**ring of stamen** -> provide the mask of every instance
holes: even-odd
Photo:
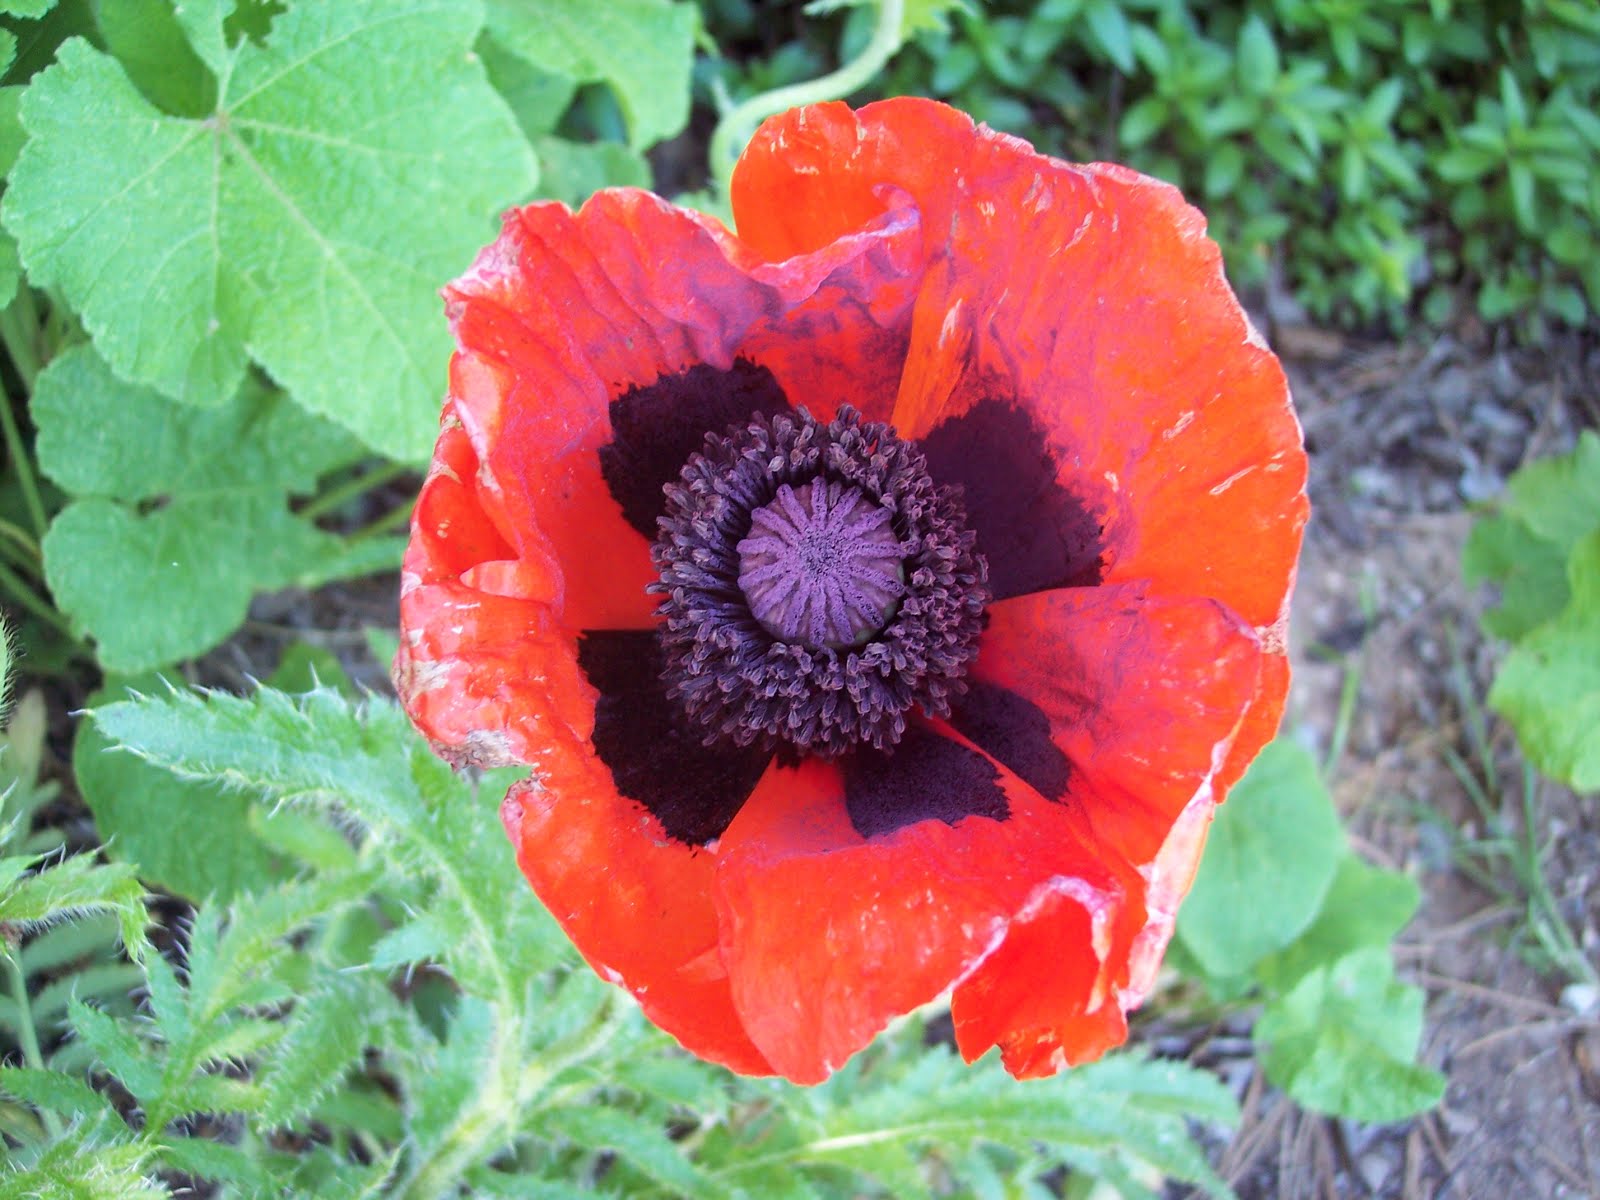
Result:
[[[710,435],[668,489],[654,547],[667,691],[711,743],[787,745],[803,753],[834,757],[862,743],[888,750],[900,740],[913,705],[933,716],[946,716],[976,650],[987,593],[987,567],[975,548],[958,495],[931,482],[922,455],[884,424],[864,422],[847,406],[831,424],[821,424],[804,411],[757,418],[725,435]]]

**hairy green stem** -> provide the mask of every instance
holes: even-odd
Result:
[[[774,89],[751,97],[724,114],[711,137],[709,152],[711,170],[721,196],[728,197],[733,167],[740,150],[761,120],[792,107],[843,98],[870,82],[901,46],[905,0],[877,0],[877,19],[871,39],[856,58],[823,77]]]
[[[39,1071],[46,1068],[32,1013],[26,978],[17,958],[13,952],[0,950],[0,958],[4,958],[7,973],[16,1004],[18,1015],[18,1035],[21,1049],[26,1065]],[[58,1115],[48,1109],[41,1109],[40,1118],[51,1139],[59,1138],[63,1131]]]
[[[596,1054],[615,1035],[619,1013],[612,997],[606,998],[583,1028],[551,1045],[520,1069],[516,1067],[521,1022],[511,1017],[496,1030],[510,1029],[510,1036],[496,1037],[499,1044],[488,1057],[503,1068],[480,1090],[476,1102],[457,1119],[449,1133],[423,1161],[415,1165],[402,1187],[395,1194],[395,1200],[429,1200],[458,1193],[462,1173],[485,1157],[490,1148],[508,1142],[523,1111],[556,1076]]]
[[[299,511],[299,515],[306,520],[315,520],[337,509],[351,499],[391,481],[412,469],[406,465],[390,463],[371,471],[356,475],[320,494]]]

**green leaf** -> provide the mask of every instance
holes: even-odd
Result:
[[[219,410],[197,410],[118,379],[91,349],[81,346],[57,358],[38,378],[33,404],[41,469],[76,498],[57,515],[43,541],[46,577],[59,607],[97,640],[100,662],[112,672],[134,673],[199,654],[223,639],[241,622],[254,593],[386,569],[398,560],[394,538],[351,544],[288,512],[286,491],[310,491],[319,473],[360,453],[354,442],[332,426],[251,383]]]
[[[76,1076],[53,1070],[0,1066],[0,1089],[23,1100],[37,1109],[50,1111],[75,1120],[82,1118],[98,1122],[104,1120],[111,1129],[123,1123],[115,1107],[107,1097]]]
[[[652,184],[649,163],[635,152],[616,142],[575,143],[556,138],[542,138],[537,144],[542,167],[540,194],[576,207],[596,191],[604,187],[625,186],[647,188]]]
[[[73,750],[74,775],[110,856],[132,864],[142,878],[192,900],[212,899],[226,903],[242,892],[257,890],[285,877],[286,863],[255,834],[249,823],[252,799],[216,784],[183,780],[128,753],[116,752],[93,720],[80,723]],[[110,699],[126,699],[132,686],[147,686],[143,680],[128,680],[91,697],[90,710]],[[172,837],[175,828],[184,829],[183,839]]]
[[[147,1145],[105,1145],[97,1142],[97,1129],[76,1128],[47,1147],[34,1163],[0,1178],[0,1200],[170,1200],[169,1191],[145,1176],[144,1170],[153,1148]]]
[[[1119,141],[1126,147],[1133,148],[1143,145],[1156,135],[1166,124],[1169,113],[1167,101],[1160,96],[1147,96],[1133,104],[1123,116],[1118,132]]]
[[[97,21],[106,49],[115,56],[130,79],[145,97],[164,112],[190,117],[203,117],[215,107],[216,81],[188,40],[169,0],[114,0],[97,5]]]
[[[360,1058],[378,1026],[380,1014],[395,1005],[385,981],[374,973],[337,973],[297,1001],[285,1034],[264,1060],[256,1075],[265,1095],[257,1117],[265,1127],[283,1127],[310,1114]]]
[[[202,120],[165,115],[138,93],[118,62],[78,39],[60,46],[56,64],[35,77],[22,106],[29,139],[12,174],[2,212],[35,282],[62,288],[116,372],[192,403],[217,406],[233,395],[252,358],[309,408],[337,419],[375,449],[407,461],[424,458],[433,440],[449,340],[435,294],[492,232],[491,215],[528,192],[536,176],[531,151],[469,50],[481,23],[475,5],[437,0],[345,0],[338,4],[297,3],[276,19],[264,44],[246,41],[224,54],[214,38],[198,47],[219,69],[217,111]],[[191,32],[215,26],[196,17]]]
[[[247,386],[220,409],[208,412],[177,405],[149,389],[120,381],[90,348],[79,345],[54,360],[39,377],[30,408],[39,431],[37,449],[41,469],[69,493],[136,501],[189,492],[311,491],[321,474],[359,458],[360,448],[332,424],[309,415],[288,400],[256,386]]]
[[[1339,820],[1310,753],[1281,737],[1266,747],[1217,811],[1195,884],[1179,915],[1176,934],[1207,974],[1226,979],[1246,974],[1263,957],[1288,945],[1309,926],[1322,904],[1344,848]]]
[[[691,71],[698,16],[694,5],[663,0],[611,0],[600,6],[585,0],[544,0],[533,6],[521,0],[488,0],[488,29],[505,48],[543,71],[583,82],[604,82],[614,90],[626,121],[630,146],[639,151],[680,132],[688,121]]]
[[[445,962],[464,987],[504,998],[516,990],[515,981],[550,963],[552,954],[565,940],[523,883],[490,800],[478,796],[431,753],[398,706],[375,701],[356,706],[328,689],[293,698],[263,687],[252,698],[184,693],[97,708],[90,714],[106,735],[183,777],[234,786],[275,801],[317,801],[334,804],[367,825],[382,842],[391,868],[438,884],[430,903],[434,916],[456,932],[444,952]]]
[[[1508,483],[1504,510],[1525,522],[1538,536],[1554,542],[1566,556],[1581,539],[1600,526],[1600,434],[1586,429],[1581,434],[1572,454],[1538,460],[1520,469]]]
[[[547,1111],[540,1116],[541,1132],[567,1140],[591,1155],[605,1150],[613,1153],[656,1183],[690,1196],[714,1196],[723,1192],[692,1165],[675,1142],[655,1123],[614,1108],[590,1106]]]
[[[477,52],[482,60],[489,80],[509,106],[525,137],[536,146],[538,139],[553,134],[577,93],[579,85],[573,78],[540,69],[524,58],[509,51],[494,37],[486,31],[477,42]],[[540,184],[547,189],[548,167],[540,153]]]
[[[1109,0],[1093,0],[1085,10],[1084,16],[1090,34],[1117,68],[1125,74],[1131,73],[1135,66],[1130,24],[1122,6]]]
[[[91,1050],[99,1062],[146,1108],[159,1096],[163,1083],[161,1065],[140,1039],[118,1020],[75,999],[69,1006],[69,1015],[74,1032]]]
[[[1254,1030],[1267,1078],[1302,1105],[1313,1110],[1364,1121],[1387,1122],[1403,1120],[1440,1102],[1446,1081],[1437,1073],[1414,1062],[1422,1029],[1424,997],[1419,989],[1396,982],[1387,949],[1368,947],[1310,973],[1286,995],[1269,1003]]]
[[[18,86],[0,87],[0,176],[8,175],[16,160],[26,139],[26,135],[21,123],[20,106],[25,89]]]
[[[1491,583],[1500,588],[1500,603],[1483,614],[1482,623],[1486,631],[1514,642],[1559,613],[1569,598],[1564,551],[1556,542],[1537,535],[1525,521],[1504,514],[1482,517],[1472,527],[1463,550],[1463,576],[1468,584]]]
[[[54,8],[57,0],[0,0],[0,12],[26,19],[38,19]]]
[[[1281,70],[1279,54],[1270,29],[1258,14],[1252,13],[1240,29],[1237,56],[1239,80],[1250,91],[1260,93],[1270,91]]]
[[[79,854],[19,880],[0,869],[0,922],[25,928],[100,913],[115,914],[123,941],[131,956],[143,959],[149,947],[144,928],[148,920],[142,887],[126,864],[99,864],[91,854]]]
[[[1256,977],[1268,991],[1285,992],[1313,970],[1326,966],[1354,951],[1368,947],[1386,947],[1414,915],[1420,901],[1420,889],[1414,880],[1402,873],[1371,866],[1350,852],[1342,857],[1321,909],[1310,927],[1290,946],[1262,960],[1255,968]]]
[[[1488,695],[1489,705],[1512,723],[1525,753],[1542,772],[1582,792],[1600,790],[1600,533],[1600,529],[1577,542],[1568,560],[1569,603],[1555,619],[1525,635],[1506,659]]]

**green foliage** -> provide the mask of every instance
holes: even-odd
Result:
[[[170,774],[128,754],[112,752],[111,743],[91,722],[79,725],[73,748],[73,768],[79,790],[94,816],[96,827],[111,858],[133,864],[141,878],[192,900],[212,899],[225,904],[240,893],[258,890],[285,877],[289,865],[260,834],[250,817],[257,809],[246,796],[211,783],[174,779]],[[90,698],[92,706],[128,697],[132,688],[157,689],[164,687],[158,675],[113,684]],[[172,837],[173,828],[184,829],[183,839]],[[311,819],[302,814],[284,814],[294,819]]]
[[[1268,1078],[1306,1108],[1360,1120],[1393,1121],[1414,1115],[1443,1098],[1443,1076],[1414,1062],[1420,1040],[1424,999],[1420,989],[1395,980],[1387,947],[1416,911],[1420,892],[1412,879],[1362,862],[1345,846],[1337,815],[1310,754],[1282,738],[1266,748],[1218,811],[1195,885],[1178,918],[1177,950],[1217,997],[1231,1000],[1250,993],[1264,1004],[1255,1032]]]
[[[1231,794],[1212,825],[1202,869],[1184,906],[1179,931],[1186,948],[1207,974],[1221,979],[1242,976],[1268,954],[1282,949],[1302,933],[1319,911],[1335,871],[1342,842],[1338,818],[1320,780],[1315,762],[1303,749],[1285,740],[1269,744]],[[1272,904],[1260,903],[1261,896],[1275,897]]]
[[[535,5],[516,0],[487,0],[487,30],[501,45],[542,72],[579,83],[604,82],[614,88],[628,132],[628,145],[637,151],[679,133],[687,123],[689,114],[689,82],[693,46],[699,23],[694,6],[669,0],[613,0],[600,7],[582,0],[545,0]]]
[[[251,358],[284,383],[302,405],[340,421],[375,449],[410,460],[426,454],[449,346],[433,292],[486,239],[487,213],[529,191],[535,179],[532,155],[467,50],[479,26],[470,4],[352,2],[334,6],[294,5],[276,20],[266,43],[227,43],[219,5],[184,30],[217,81],[217,108],[203,119],[165,113],[139,92],[117,60],[82,41],[67,42],[29,87],[21,110],[29,138],[11,174],[3,212],[35,284],[59,286],[77,310],[115,371],[192,404],[220,405],[236,392]],[[391,252],[396,229],[407,231],[403,257]]]
[[[1401,1120],[1433,1106],[1444,1097],[1444,1080],[1438,1073],[1413,1063],[1423,1024],[1423,996],[1417,988],[1397,983],[1387,950],[1375,947],[1352,952],[1307,974],[1293,988],[1267,1007],[1255,1029],[1268,1078],[1308,1107],[1361,1120],[1383,1122]]]
[[[1600,529],[1579,541],[1568,558],[1569,601],[1559,614],[1522,637],[1499,671],[1489,697],[1489,704],[1513,723],[1525,753],[1545,773],[1582,792],[1600,791],[1600,533]]]
[[[359,457],[359,448],[336,428],[250,381],[219,408],[197,409],[118,379],[88,346],[66,351],[39,375],[32,403],[39,468],[71,497],[42,541],[46,577],[61,609],[95,638],[100,660],[109,669],[130,674],[196,655],[221,641],[240,624],[253,593],[396,567],[402,545],[394,538],[355,543],[324,532],[288,510],[289,493],[312,491],[318,477]]]
[[[1489,705],[1512,724],[1527,756],[1540,771],[1580,791],[1600,790],[1600,573],[1600,436],[1586,429],[1570,454],[1527,464],[1512,477],[1497,510],[1476,523],[1463,554],[1463,571],[1469,583],[1487,582],[1499,586],[1500,603],[1484,615],[1485,629],[1514,643],[1490,691]]]
[[[74,1046],[134,1099],[143,1118],[133,1124],[74,1068],[51,1061],[0,1069],[0,1088],[34,1120],[12,1122],[22,1175],[42,1194],[146,1195],[154,1171],[181,1172],[255,1194],[561,1196],[582,1185],[612,1196],[733,1196],[764,1194],[780,1179],[799,1197],[1037,1194],[1062,1167],[1133,1197],[1155,1197],[1163,1177],[1228,1194],[1187,1132],[1186,1121],[1232,1122],[1235,1102],[1216,1078],[1181,1065],[1122,1055],[1024,1088],[990,1059],[968,1068],[912,1018],[821,1087],[804,1091],[772,1080],[743,1080],[683,1055],[583,965],[523,884],[496,819],[494,799],[440,765],[395,707],[322,689],[296,698],[265,688],[250,698],[175,692],[99,705],[91,715],[102,736],[196,785],[227,788],[257,804],[338,814],[352,841],[349,860],[294,881],[239,894],[232,904],[201,907],[178,962],[146,953],[142,1013],[115,1012],[75,999],[68,1011]],[[292,1156],[270,1149],[272,1130],[296,1134],[315,1122],[324,1149]],[[186,1132],[198,1114],[225,1115],[242,1138],[200,1139]],[[55,1153],[49,1122],[94,1153],[72,1162]]]
[[[1600,119],[1600,9],[1582,0],[1488,6],[1361,0],[987,0],[954,8],[946,29],[926,24],[872,92],[937,96],[1069,160],[1117,159],[1176,183],[1206,212],[1236,280],[1255,286],[1278,274],[1312,316],[1354,324],[1446,319],[1465,304],[1489,322],[1513,321],[1530,338],[1550,323],[1582,326],[1600,307]],[[806,54],[789,42],[769,63],[725,67],[726,86],[736,95],[816,74],[839,34],[824,26],[810,30]],[[709,33],[720,42],[742,35],[751,0],[713,5]],[[868,16],[858,11],[843,32],[846,55],[864,40]]]

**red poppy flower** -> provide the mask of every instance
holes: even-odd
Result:
[[[454,762],[530,766],[502,808],[523,871],[590,963],[692,1051],[741,1071],[820,1081],[899,1014],[951,991],[956,1041],[969,1059],[998,1044],[1012,1073],[1029,1077],[1094,1057],[1126,1037],[1126,1013],[1148,992],[1216,804],[1278,724],[1287,686],[1284,622],[1305,512],[1305,458],[1283,375],[1229,291],[1201,216],[1170,187],[1113,165],[1066,165],[927,100],[892,100],[853,112],[841,103],[796,110],[765,123],[738,165],[731,194],[738,232],[637,190],[604,190],[577,211],[541,203],[508,214],[501,235],[446,294],[457,345],[435,458],[416,511],[403,585],[397,687],[417,726]]]

